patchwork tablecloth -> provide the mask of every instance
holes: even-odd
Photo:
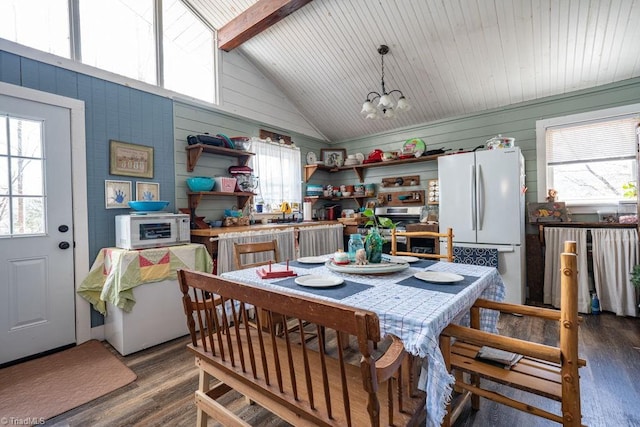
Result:
[[[371,285],[367,287],[360,286],[358,291],[345,296],[344,289],[338,288],[333,296],[330,292],[317,293],[301,286],[293,286],[290,279],[261,279],[254,268],[223,273],[223,277],[244,283],[341,303],[373,311],[379,316],[382,334],[395,334],[402,340],[407,351],[424,358],[426,362],[419,386],[427,392],[427,426],[440,426],[445,413],[446,403],[451,395],[454,378],[447,372],[439,345],[439,334],[450,322],[463,323],[473,302],[479,297],[499,301],[504,300],[504,284],[497,270],[492,267],[443,262],[438,262],[423,268],[411,267],[397,273],[382,275],[341,274],[330,270],[323,263],[311,268],[307,264],[303,268],[290,264],[291,268],[300,276],[309,274],[341,277],[348,283]],[[456,273],[465,277],[464,286],[458,286],[457,292],[451,292],[450,285],[426,283],[422,287],[411,279],[418,271],[438,271]],[[483,330],[495,332],[499,313],[482,309],[481,322]]]
[[[102,248],[92,266],[88,275],[82,282],[77,292],[92,304],[96,310],[102,314],[106,314],[106,301],[126,311],[130,312],[135,303],[133,288],[142,284],[177,278],[177,269],[188,269],[206,272],[212,272],[213,264],[212,259],[204,245],[198,244],[183,245],[139,250],[130,250],[115,248]]]

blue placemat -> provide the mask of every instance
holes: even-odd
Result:
[[[315,268],[324,265],[324,263],[302,263],[295,260],[291,260],[293,261],[289,261],[289,266],[298,268],[302,268],[306,269]],[[285,263],[280,263],[280,265],[285,265]]]
[[[414,268],[425,268],[434,264],[438,262],[439,261],[425,259],[421,259],[421,260],[414,262],[410,263],[410,266]]]
[[[338,300],[345,298],[370,288],[373,286],[346,280],[341,284],[337,286],[324,288],[317,288],[301,286],[295,283],[295,277],[291,277],[278,282],[273,282],[272,284],[286,288],[293,289],[321,296],[332,298]]]
[[[397,285],[406,286],[440,292],[455,294],[459,292],[471,284],[479,278],[477,277],[463,275],[464,279],[463,281],[452,283],[438,283],[425,281],[412,276],[396,283]]]

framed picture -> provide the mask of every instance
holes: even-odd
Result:
[[[105,205],[106,209],[128,208],[128,202],[132,200],[131,196],[132,192],[132,188],[131,181],[121,181],[105,180]]]
[[[527,204],[528,218],[530,223],[551,222],[565,222],[570,221],[566,207],[565,202],[553,202],[535,203],[531,202]]]
[[[110,140],[110,174],[115,175],[120,175],[144,178],[153,178],[153,147],[151,147]]]
[[[331,167],[335,167],[342,166],[346,157],[346,149],[342,148],[332,148],[328,149],[320,149],[320,156],[325,165]]]
[[[159,201],[159,183],[145,182],[136,182],[136,200],[141,201]]]

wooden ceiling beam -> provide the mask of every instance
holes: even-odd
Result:
[[[293,13],[313,0],[258,0],[255,4],[218,30],[218,44],[219,48],[227,52],[237,47],[254,36],[265,30],[287,16]]]

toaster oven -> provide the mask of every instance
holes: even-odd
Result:
[[[126,249],[142,249],[158,247],[178,245],[190,243],[190,220],[189,215],[185,214],[161,213],[153,214],[148,213],[142,214],[117,215],[115,219],[116,243],[116,247]]]

